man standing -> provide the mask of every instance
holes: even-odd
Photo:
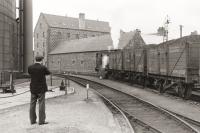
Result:
[[[30,120],[31,124],[35,124],[36,122],[37,117],[36,114],[36,103],[38,99],[39,105],[39,125],[46,124],[48,123],[44,121],[46,116],[45,113],[45,93],[48,89],[47,90],[46,78],[45,76],[50,74],[50,71],[43,65],[42,64],[43,56],[37,56],[35,57],[36,63],[28,67],[28,73],[29,73],[31,78],[30,87],[31,94],[30,109]]]

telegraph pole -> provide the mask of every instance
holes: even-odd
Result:
[[[179,25],[180,27],[180,38],[182,38],[182,31],[183,25]]]
[[[168,27],[170,26],[168,26],[170,22],[170,20],[168,16],[168,14],[165,19],[164,25],[164,29],[163,42],[168,41]]]

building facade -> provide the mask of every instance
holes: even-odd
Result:
[[[18,34],[18,29],[19,31],[17,24],[18,26],[16,19],[16,1],[14,0],[1,0],[0,3],[0,83],[9,79],[9,72],[17,71],[18,72],[20,68],[19,67],[20,54],[20,50]]]
[[[118,44],[118,49],[128,49],[137,47],[144,46],[145,44],[145,43],[141,35],[141,31],[137,29],[136,30],[128,32],[123,32],[125,31],[120,30],[120,36]]]
[[[64,16],[51,15],[47,14],[41,13],[35,28],[34,33],[34,55],[38,55],[39,54],[44,56],[44,62],[47,66],[48,64],[48,59],[47,57],[48,53],[55,49],[60,42],[74,40],[84,38],[99,36],[107,34],[110,34],[110,27],[108,22],[92,20],[85,19],[85,14],[81,13],[79,14],[79,18],[75,18]]]
[[[113,43],[112,39],[110,35],[104,35],[100,36],[92,37],[88,38],[84,38],[77,40],[68,41],[62,42],[52,51],[49,54],[49,58],[48,62],[50,71],[58,73],[63,72],[67,72],[79,74],[85,74],[94,75],[98,73],[95,71],[96,65],[96,56],[97,52],[111,50],[113,47]]]

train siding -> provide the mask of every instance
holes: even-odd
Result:
[[[200,62],[200,36],[188,36],[181,38],[162,43],[158,45],[149,45],[138,47],[133,48],[135,49],[126,49],[118,50],[110,52],[109,61],[109,69],[108,74],[116,78],[120,79],[124,79],[130,82],[135,83],[141,84],[145,86],[148,85],[154,87],[161,93],[165,92],[169,90],[173,90],[181,97],[186,99],[190,97],[192,90],[196,89],[199,84]]]

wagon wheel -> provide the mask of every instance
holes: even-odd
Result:
[[[131,73],[129,73],[129,77],[128,80],[129,78],[129,83],[132,83],[133,78],[133,74]]]
[[[159,87],[158,81],[159,82],[157,79],[155,79],[153,85],[155,89],[158,89]]]
[[[158,89],[159,93],[163,93],[163,82],[161,81]]]
[[[178,96],[184,98],[184,95],[186,90],[184,86],[183,87],[182,83],[181,83],[177,85],[176,88],[178,91]]]
[[[162,81],[156,80],[155,79],[154,85],[157,90],[161,93],[163,93],[163,86]]]
[[[192,93],[192,86],[188,85],[186,85],[185,96],[184,94],[184,99],[189,99]]]
[[[150,78],[147,79],[148,84],[147,82],[148,86],[153,87],[154,87],[154,79]]]

